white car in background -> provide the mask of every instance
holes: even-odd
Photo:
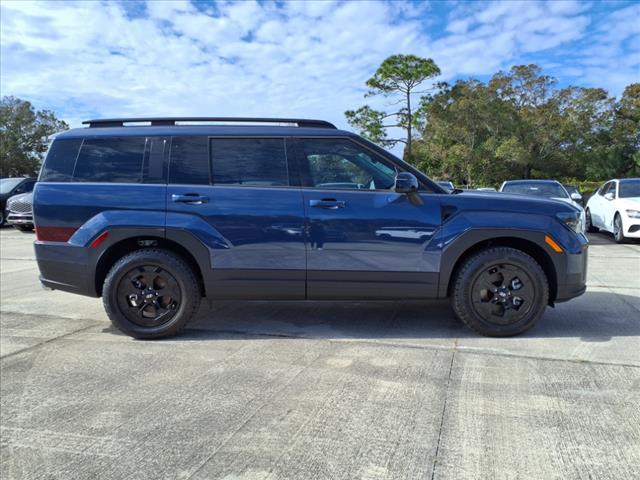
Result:
[[[593,232],[603,230],[613,233],[616,242],[622,243],[627,239],[640,239],[640,178],[629,178],[627,179],[614,179],[607,182],[598,189],[591,197],[587,203],[586,210],[586,225],[588,231]]]
[[[578,203],[582,198],[579,193],[569,194],[565,187],[559,182],[555,180],[507,180],[501,185],[499,192],[514,194],[519,194],[546,198],[564,202],[572,205],[580,211],[580,230],[585,233],[586,216],[584,208]]]

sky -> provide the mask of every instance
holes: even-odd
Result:
[[[48,108],[75,127],[88,118],[160,116],[255,116],[320,118],[348,128],[343,111],[367,104],[389,110],[388,100],[364,98],[366,81],[387,56],[400,53],[432,58],[443,71],[437,82],[473,77],[486,81],[496,71],[520,64],[537,63],[564,85],[607,88],[611,95],[620,95],[627,84],[640,81],[640,2],[508,1],[486,2],[373,2],[303,1],[287,2],[245,1],[239,2],[141,1],[113,2],[40,2],[1,0],[0,92],[31,101],[37,109]]]

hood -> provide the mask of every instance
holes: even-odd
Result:
[[[21,201],[27,203],[32,203],[33,199],[33,192],[27,192],[29,193],[24,193],[12,196],[7,201],[7,207],[14,201]]]
[[[458,204],[469,210],[478,209],[503,212],[528,213],[554,214],[565,211],[576,211],[581,212],[582,208],[578,206],[573,202],[569,200],[565,201],[549,199],[518,194],[513,194],[498,192],[493,193],[489,192],[462,191],[464,193],[452,194],[446,197],[448,202],[454,204]]]
[[[640,197],[629,197],[627,198],[618,198],[617,202],[619,206],[623,208],[636,209],[636,210],[640,209]]]

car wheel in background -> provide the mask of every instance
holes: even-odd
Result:
[[[197,313],[201,298],[198,282],[192,269],[182,258],[168,251],[159,249],[142,249],[133,252],[119,259],[108,273],[104,283],[103,296],[104,307],[113,324],[123,332],[135,338],[144,339],[161,338],[178,334]]]
[[[616,213],[614,219],[613,226],[613,230],[614,238],[617,243],[625,243],[626,239],[624,235],[624,232],[621,217],[619,213]]]
[[[599,231],[598,227],[593,226],[592,220],[591,213],[589,209],[587,209],[585,213],[586,219],[586,228],[587,232],[591,233],[595,233]]]
[[[549,288],[546,276],[539,264],[529,255],[517,249],[506,247],[496,247],[483,250],[467,259],[458,271],[453,288],[452,302],[455,313],[468,327],[483,335],[498,337],[517,335],[531,328],[540,320],[548,304]]]
[[[0,211],[0,227],[4,226],[5,222],[5,213],[2,211]]]

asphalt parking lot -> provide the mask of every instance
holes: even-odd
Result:
[[[521,337],[502,339],[481,338],[461,326],[451,313],[447,302],[361,302],[357,303],[245,302],[226,303],[203,309],[182,338],[144,343],[122,335],[110,327],[100,300],[41,290],[32,248],[33,236],[5,228],[0,231],[1,270],[0,327],[0,478],[131,479],[172,478],[189,479],[422,479],[477,478],[505,479],[640,478],[640,245],[615,245],[607,235],[591,236],[588,292],[580,298],[547,311],[541,325]]]

